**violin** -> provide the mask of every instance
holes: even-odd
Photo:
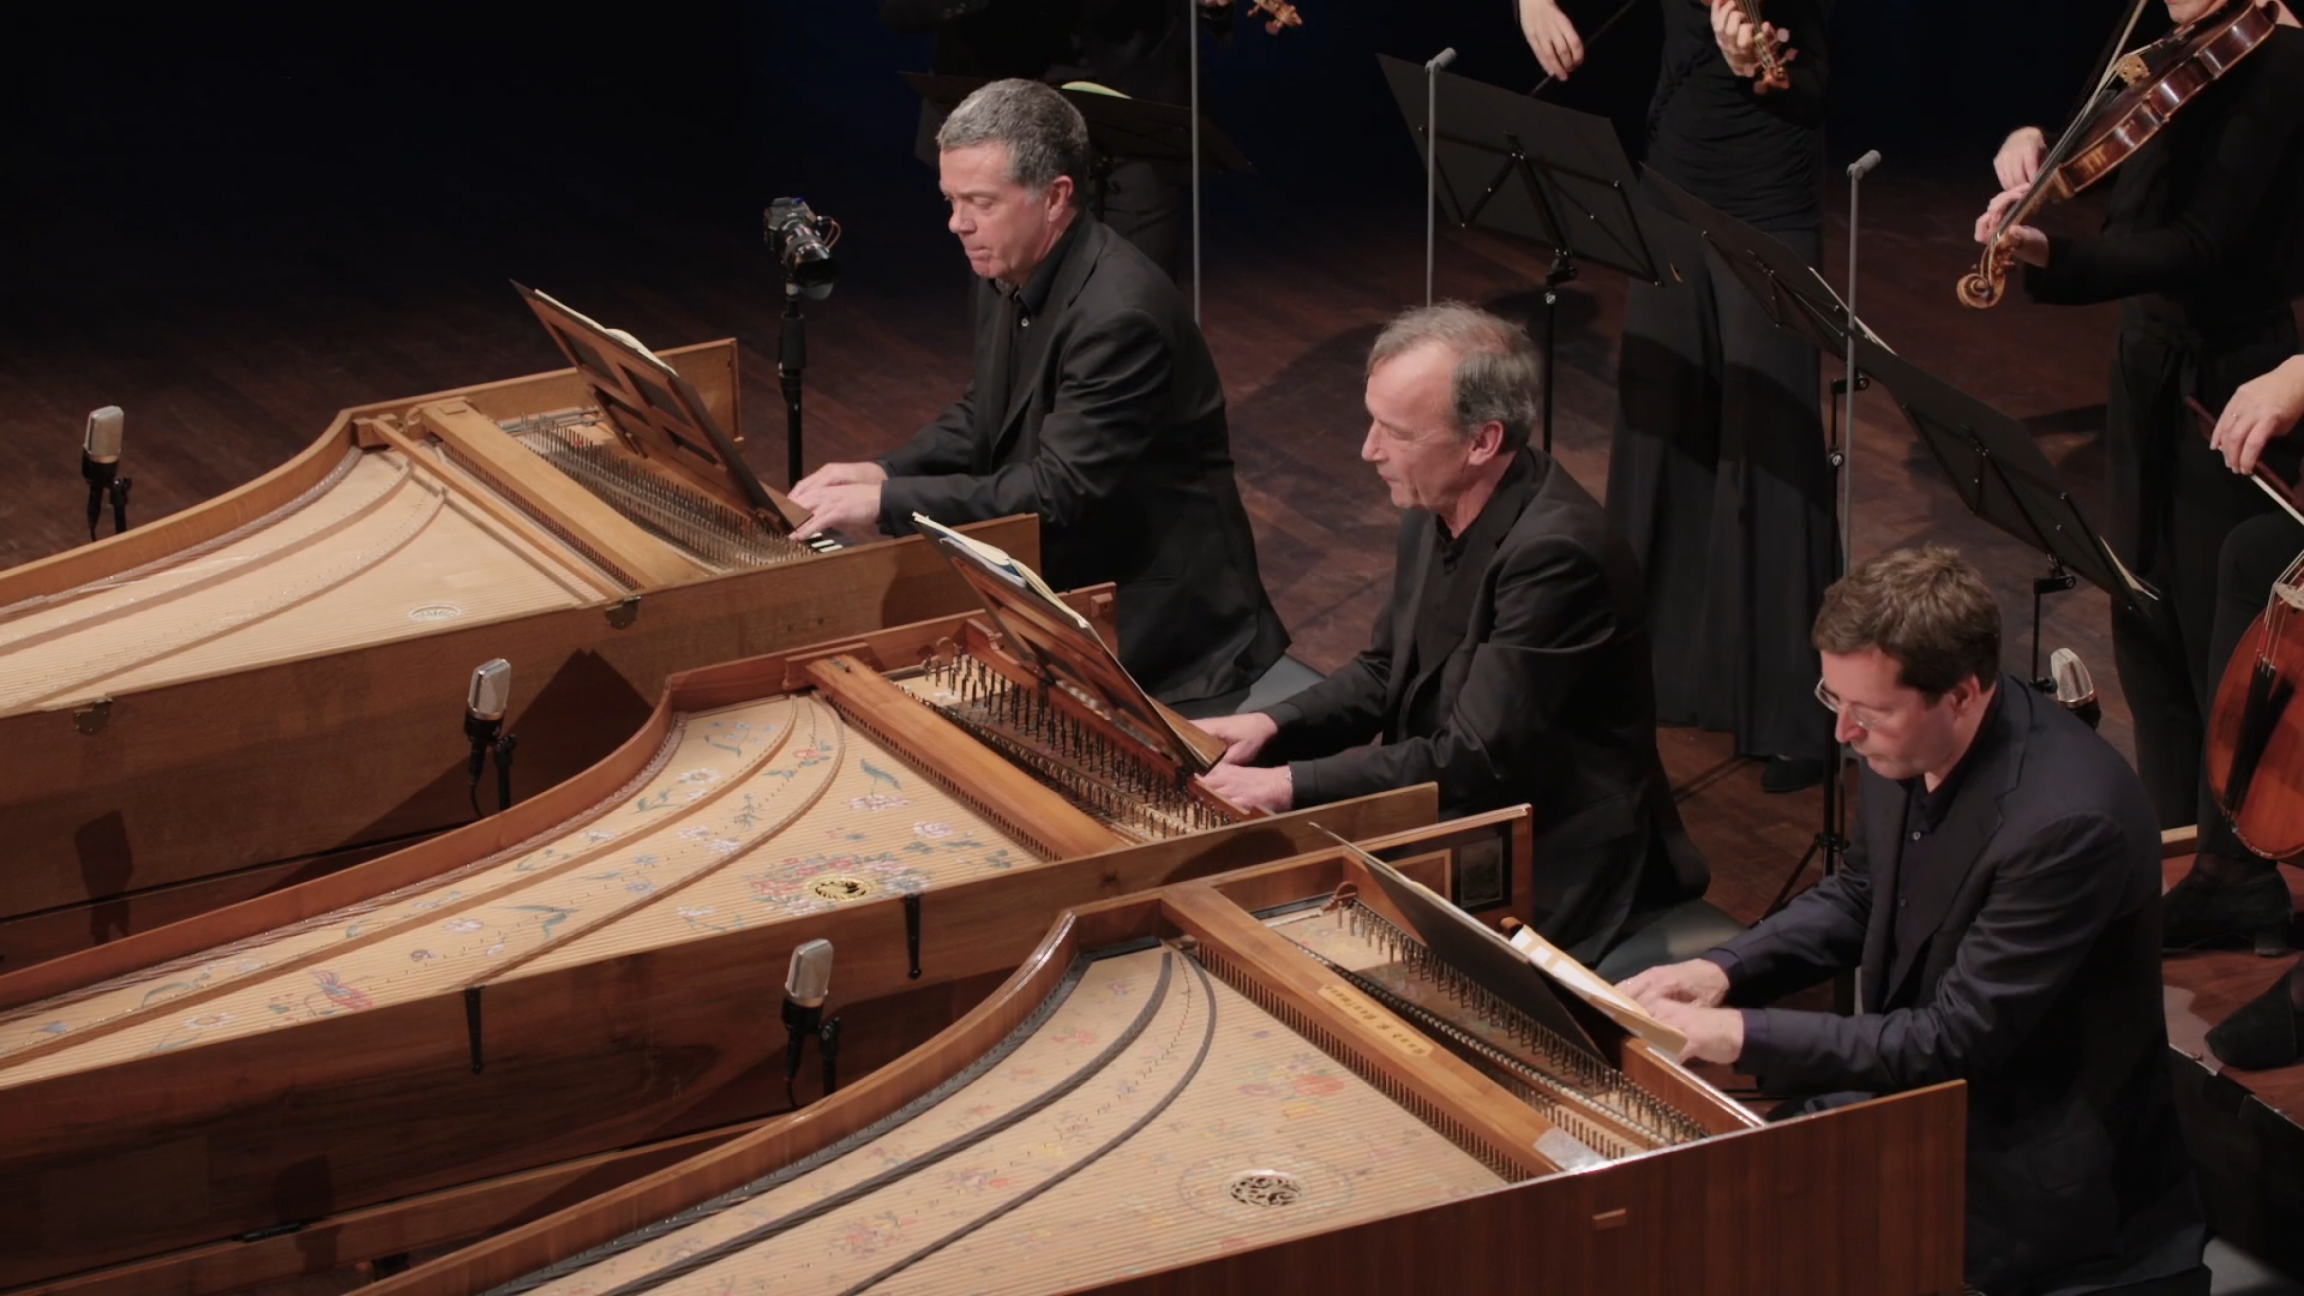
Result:
[[[1267,30],[1276,35],[1284,28],[1301,28],[1303,20],[1295,5],[1279,0],[1249,0],[1249,10],[1252,16],[1261,15],[1267,17]]]
[[[2221,676],[2208,723],[2206,761],[2210,790],[2241,842],[2251,851],[2268,859],[2287,860],[2304,856],[2304,707],[2294,706],[2297,679],[2304,676],[2304,554],[2297,555],[2274,584],[2263,608],[2242,636]],[[2304,525],[2304,493],[2259,463],[2253,478],[2299,523]],[[2194,402],[2191,406],[2204,432],[2213,434],[2214,418]]]
[[[1754,47],[1759,63],[1759,72],[1754,78],[1754,93],[1764,93],[1789,89],[1790,79],[1784,62],[1778,55],[1778,44],[1768,39],[1761,13],[1760,0],[1736,0],[1736,7],[1754,29]]]
[[[2135,155],[2173,116],[2264,43],[2276,28],[2279,9],[2271,0],[2242,0],[2115,61],[2085,110],[2078,114],[2049,153],[2028,192],[2004,216],[1983,251],[1977,271],[1964,277],[1956,287],[1960,302],[1974,309],[1989,309],[2001,299],[2011,257],[2003,241],[2043,206],[2078,195]]]

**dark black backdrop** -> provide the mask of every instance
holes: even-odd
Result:
[[[366,239],[442,242],[539,219],[536,208],[575,193],[602,192],[641,211],[669,207],[734,228],[748,223],[765,197],[797,191],[841,215],[874,256],[879,210],[910,231],[935,202],[928,174],[910,155],[914,108],[894,71],[925,66],[926,41],[884,33],[868,0],[669,3],[642,10],[644,21],[610,21],[592,7],[516,0],[418,1],[398,5],[94,11],[11,17],[15,38],[0,81],[5,194],[18,227],[5,256],[38,257],[38,219],[101,223],[152,267],[209,259],[283,236],[327,241],[338,227],[349,259]],[[1264,173],[1241,184],[1387,203],[1413,182],[1415,159],[1373,67],[1375,50],[1421,60],[1445,43],[1462,50],[1465,73],[1519,87],[1540,74],[1516,35],[1506,0],[1308,0],[1304,30],[1276,40],[1253,28],[1207,50],[1206,77],[1215,111]],[[2114,18],[2112,0],[1845,0],[1835,18],[1838,91],[1831,146],[1842,157],[1877,145],[1898,165],[1977,155],[2014,123],[2058,117]],[[1654,65],[1655,0],[1642,0],[1559,98],[1613,116],[1635,134]],[[1614,0],[1579,0],[1574,12],[1593,28]]]

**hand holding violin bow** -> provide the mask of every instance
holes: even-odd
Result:
[[[1787,66],[1797,55],[1797,51],[1787,47],[1789,32],[1760,20],[1758,0],[1710,0],[1712,27],[1718,45],[1729,68],[1739,77],[1753,80],[1756,95],[1790,88]]]

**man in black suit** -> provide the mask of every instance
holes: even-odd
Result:
[[[2173,1105],[2159,963],[2160,840],[2151,804],[2127,763],[2079,719],[1999,667],[2000,615],[1982,578],[1949,549],[1898,550],[1870,560],[1828,590],[1812,634],[1823,664],[1817,697],[1838,715],[1837,736],[1866,760],[1847,865],[1768,920],[1699,959],[1642,972],[1620,987],[1690,1040],[1681,1057],[1728,1063],[1768,1084],[1819,1095],[1804,1110],[1958,1079],[1968,1082],[1966,1277],[1989,1295],[2077,1291],[2168,1278],[2150,1291],[2207,1291],[2201,1217]],[[1857,969],[1861,1011],[1853,1016],[1752,1006],[1850,969]]]
[[[1627,548],[1609,533],[1602,510],[1565,470],[1527,443],[1540,396],[1541,366],[1523,329],[1485,312],[1455,302],[1408,312],[1388,325],[1371,350],[1365,400],[1372,422],[1361,450],[1404,510],[1391,600],[1365,651],[1332,677],[1268,711],[1200,722],[1232,745],[1206,782],[1241,803],[1280,811],[1428,781],[1439,784],[1443,814],[1463,814],[1526,801],[1535,808],[1537,928],[1549,939],[1590,962],[1646,916],[1703,892],[1709,871],[1685,836],[1659,759],[1641,581]]]
[[[950,526],[1024,512],[1042,519],[1042,574],[1059,590],[1112,580],[1118,584],[1119,659],[1148,691],[1167,703],[1219,707],[1238,698],[1283,652],[1289,639],[1260,582],[1253,537],[1233,474],[1224,394],[1205,342],[1174,285],[1144,255],[1079,208],[1075,198],[1087,147],[1085,123],[1059,92],[1034,82],[1008,79],[982,87],[957,108],[939,133],[941,185],[952,210],[950,222],[979,278],[974,378],[962,397],[904,445],[873,462],[827,464],[795,485],[791,498],[811,513],[801,535],[832,531],[909,533],[915,512]]]

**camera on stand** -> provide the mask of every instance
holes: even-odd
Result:
[[[804,476],[801,399],[803,371],[806,363],[805,321],[800,308],[801,298],[818,301],[829,297],[839,268],[831,250],[841,231],[837,221],[815,214],[803,199],[777,197],[763,213],[763,241],[783,271],[785,304],[780,321],[778,373],[787,412],[787,489]]]
[[[772,255],[780,262],[787,281],[788,292],[796,291],[811,300],[824,300],[831,292],[838,268],[830,246],[839,239],[839,224],[830,218],[817,216],[801,198],[777,198],[763,215],[763,238]]]

